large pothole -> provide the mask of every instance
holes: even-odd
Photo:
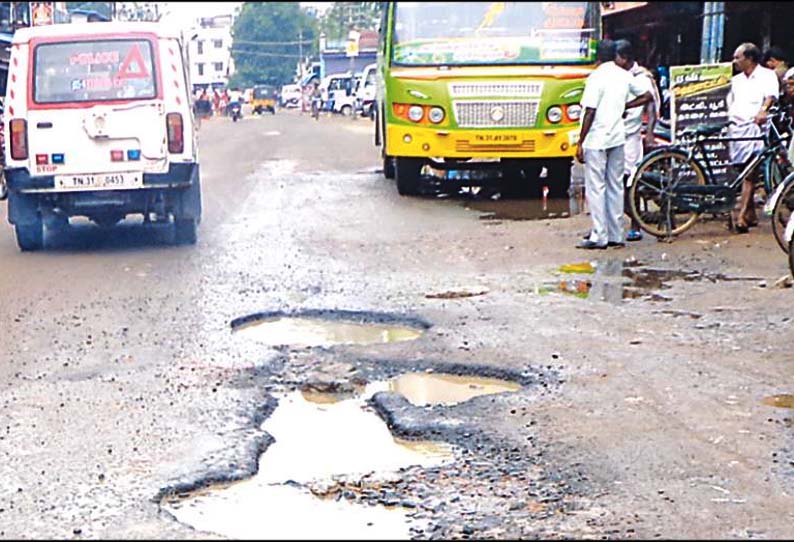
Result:
[[[233,332],[261,344],[272,346],[288,345],[310,347],[318,346],[351,345],[362,345],[408,341],[418,339],[430,325],[422,320],[411,318],[397,318],[385,315],[347,311],[304,311],[296,313],[284,313],[280,312],[262,313],[241,318],[232,322]]]
[[[309,390],[289,392],[278,396],[279,405],[262,426],[275,440],[260,458],[258,473],[251,479],[195,492],[186,498],[167,497],[161,505],[179,521],[199,530],[233,538],[290,539],[409,539],[409,505],[402,506],[398,496],[384,497],[383,506],[371,506],[340,499],[321,498],[338,480],[367,479],[367,483],[399,477],[402,470],[416,466],[428,468],[454,462],[455,447],[443,442],[395,439],[382,419],[367,406],[367,399],[376,393],[385,391],[402,394],[415,406],[454,405],[478,396],[519,390],[521,385],[499,379],[424,373],[409,373],[390,380],[373,382],[350,394],[330,394]]]

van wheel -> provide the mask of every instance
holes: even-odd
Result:
[[[39,217],[34,223],[26,224],[15,224],[15,230],[18,246],[23,251],[37,251],[43,248],[43,242],[44,230],[42,221]]]
[[[394,157],[395,164],[395,178],[399,195],[409,196],[418,195],[422,183],[421,176],[421,171],[424,164],[424,160],[420,158]]]
[[[181,245],[189,244],[192,245],[197,242],[197,221],[194,219],[179,219],[174,222],[175,234],[175,243]]]
[[[345,105],[341,107],[341,112],[343,116],[348,117],[352,116],[353,112],[352,107],[349,105]]]

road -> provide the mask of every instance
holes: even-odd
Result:
[[[106,231],[84,222],[50,236],[46,252],[20,253],[0,206],[0,394],[0,538],[220,538],[179,521],[161,506],[161,497],[252,476],[272,440],[264,427],[283,392],[310,387],[340,388],[415,371],[501,377],[521,383],[521,389],[446,407],[416,408],[387,392],[371,403],[397,437],[441,439],[456,446],[455,462],[387,483],[390,492],[420,504],[410,519],[414,538],[471,537],[784,538],[792,537],[792,419],[786,395],[791,393],[791,290],[774,286],[788,268],[767,223],[745,235],[730,234],[722,221],[706,220],[669,245],[647,238],[624,249],[583,252],[573,247],[590,224],[586,214],[536,220],[490,219],[480,208],[503,205],[488,198],[446,194],[404,199],[380,173],[369,120],[324,117],[317,121],[291,110],[273,116],[206,120],[199,129],[204,212],[196,246],[170,246],[167,226],[148,228],[130,221]],[[372,322],[424,323],[416,340],[323,347],[264,345],[231,332],[231,321],[256,312],[356,316]],[[561,272],[560,266],[585,263],[573,274]]]

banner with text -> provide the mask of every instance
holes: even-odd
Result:
[[[682,130],[698,124],[715,124],[727,122],[728,117],[727,96],[729,92],[732,73],[732,63],[720,63],[718,64],[675,66],[670,67],[671,115],[673,142],[677,141]],[[703,144],[716,182],[726,181],[727,166],[730,162],[728,143],[723,141]],[[725,137],[727,128],[718,134]]]

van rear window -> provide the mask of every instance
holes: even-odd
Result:
[[[65,103],[154,98],[157,94],[155,79],[152,45],[148,40],[101,40],[38,44],[35,50],[34,67],[35,71],[33,95],[35,103]]]

